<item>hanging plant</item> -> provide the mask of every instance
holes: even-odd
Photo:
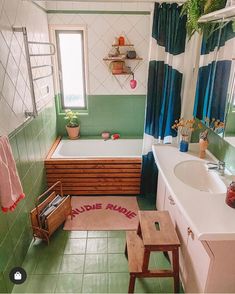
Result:
[[[197,32],[201,34],[202,33],[203,33],[205,37],[209,37],[214,30],[218,27],[218,24],[214,23],[198,23],[199,18],[205,14],[224,8],[226,4],[226,0],[187,0],[183,5],[181,13],[183,15],[187,15],[187,21],[186,25],[188,37],[191,38],[194,33]]]

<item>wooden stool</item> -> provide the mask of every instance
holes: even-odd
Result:
[[[169,214],[168,211],[139,211],[139,224],[137,232],[135,231],[127,231],[126,236],[126,246],[125,253],[128,259],[128,262],[130,277],[128,293],[134,293],[134,290],[136,277],[142,278],[147,277],[174,277],[174,292],[179,293],[179,254],[178,250],[180,243],[176,233]],[[148,269],[150,255],[151,251],[172,251],[172,269],[166,270],[161,269],[151,270]]]

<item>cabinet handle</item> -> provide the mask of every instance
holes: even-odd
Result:
[[[172,197],[173,196],[168,196],[168,198],[170,202],[171,205],[175,205],[175,203]]]

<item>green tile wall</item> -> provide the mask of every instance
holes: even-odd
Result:
[[[138,137],[142,137],[144,129],[145,103],[146,97],[145,95],[92,95],[88,97],[88,112],[80,114],[81,135],[88,136],[95,136],[100,135],[102,131],[107,130],[113,133],[117,132],[121,134],[121,136]],[[60,104],[60,96],[56,95],[57,113],[57,124],[58,128],[57,131],[59,135],[66,135],[64,115],[61,111]]]
[[[10,141],[13,151],[14,157],[16,161],[17,167],[26,197],[24,200],[20,201],[15,211],[4,214],[0,211],[0,293],[11,292],[13,285],[9,280],[8,275],[11,268],[22,264],[32,239],[32,234],[30,226],[29,211],[34,207],[35,197],[39,195],[46,188],[46,181],[43,161],[47,153],[56,137],[56,119],[55,106],[53,105],[48,106],[40,113],[38,117],[34,119],[19,130],[10,135]]]
[[[233,107],[232,111],[229,112],[228,115],[226,126],[226,135],[229,136],[234,136],[235,132],[235,112]]]

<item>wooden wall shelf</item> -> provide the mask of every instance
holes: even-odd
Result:
[[[117,44],[113,44],[112,47],[132,47],[135,45],[131,44],[127,44],[121,45]]]
[[[126,61],[124,60],[132,61],[136,60],[140,61],[144,59],[140,57],[132,58],[120,58],[116,57],[118,58],[112,57],[114,58],[110,57],[112,58],[106,57],[108,58],[103,58],[104,61]]]
[[[103,60],[106,64],[109,69],[111,74],[112,74],[119,84],[122,89],[124,85],[127,81],[128,81],[129,77],[133,74],[138,67],[143,58],[137,56],[134,58],[127,58],[127,52],[130,50],[134,51],[134,44],[128,43],[123,45],[115,44],[110,45],[114,48],[114,47],[118,47],[115,52],[111,54],[111,51],[114,51],[114,49],[111,49],[108,55],[113,55],[120,54],[117,56],[110,57],[108,56],[103,58]],[[123,62],[123,66],[119,69],[124,72],[118,73],[113,73],[111,67],[110,68],[111,63],[116,61]],[[127,77],[123,80],[122,80],[118,78],[120,76],[125,76]],[[129,61],[133,62],[131,66],[130,68],[130,63],[127,62]],[[131,49],[127,48],[129,47],[133,47]],[[118,49],[120,47],[123,49]],[[127,38],[124,39],[128,40]]]

